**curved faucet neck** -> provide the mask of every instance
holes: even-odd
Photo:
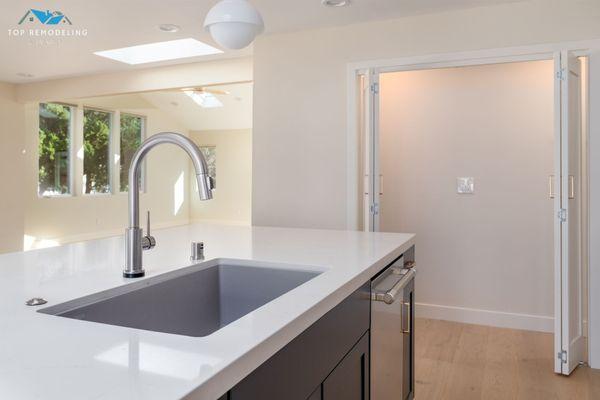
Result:
[[[192,160],[198,180],[200,197],[204,200],[212,198],[211,192],[207,182],[208,170],[206,162],[198,146],[187,137],[177,133],[171,132],[163,132],[154,135],[144,141],[133,155],[130,165],[128,178],[129,180],[128,192],[129,206],[129,227],[134,228],[139,228],[139,207],[140,175],[142,162],[149,151],[158,145],[168,143],[176,145],[184,150]]]

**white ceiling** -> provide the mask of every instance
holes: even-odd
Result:
[[[233,84],[209,86],[209,89],[224,91],[230,93],[226,95],[216,95],[223,104],[222,108],[202,108],[180,90],[147,92],[143,93],[137,93],[81,99],[60,99],[66,103],[79,104],[111,110],[124,110],[143,114],[146,109],[159,109],[190,131],[248,129],[252,128],[252,83],[238,83]]]
[[[203,108],[198,105],[189,97],[179,90],[169,91],[151,92],[140,95],[156,107],[169,114],[188,129],[194,131],[248,129],[252,128],[252,83],[233,84],[210,86],[209,89],[227,91],[227,95],[216,94],[217,98],[223,103],[223,107],[217,108]]]
[[[214,44],[202,29],[203,19],[209,8],[218,0],[76,0],[46,1],[39,3],[9,0],[3,0],[0,24],[3,29],[0,35],[0,47],[2,58],[0,65],[0,81],[20,82],[122,70],[251,54],[251,48],[238,52],[227,52],[223,55],[150,64],[135,67],[93,55],[94,51],[104,50],[173,39],[191,37]],[[321,0],[250,0],[260,11],[264,17],[267,34],[271,33],[349,24],[372,20],[396,18],[403,16],[511,2],[521,0],[352,0],[353,6],[342,8],[328,8],[321,5]],[[15,37],[8,34],[8,29],[31,28],[41,28],[37,25],[17,24],[30,7],[43,7],[52,11],[60,11],[68,17],[73,25],[61,27],[77,29],[87,29],[87,37],[66,37],[59,40],[36,37]],[[180,32],[173,34],[160,31],[157,26],[166,23],[178,24],[183,28]],[[32,74],[33,78],[20,78],[19,73]]]

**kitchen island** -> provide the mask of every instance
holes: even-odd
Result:
[[[155,231],[158,247],[143,254],[148,278],[190,266],[190,242],[203,241],[206,261],[219,258],[278,264],[283,268],[290,266],[304,266],[321,273],[308,281],[207,336],[195,337],[148,331],[54,316],[37,312],[41,309],[99,292],[140,281],[122,278],[124,245],[122,236],[0,256],[0,398],[14,400],[157,399],[218,399],[368,282],[381,270],[414,245],[414,235],[410,234],[211,225],[195,224]],[[43,297],[49,303],[36,307],[27,307],[24,301],[35,297]]]

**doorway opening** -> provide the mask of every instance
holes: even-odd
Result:
[[[419,268],[417,310],[422,317],[555,333],[555,372],[568,375],[581,362],[587,361],[586,339],[587,335],[588,204],[587,171],[587,58],[562,53],[525,61],[481,63],[438,67],[434,65],[363,70],[357,76],[357,124],[360,135],[358,213],[359,229],[375,231],[415,232],[418,238]]]

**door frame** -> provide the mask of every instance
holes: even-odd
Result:
[[[358,228],[359,205],[357,200],[358,186],[358,179],[364,179],[361,175],[359,155],[357,147],[362,139],[356,123],[359,110],[357,102],[358,95],[355,82],[358,74],[365,74],[370,77],[370,81],[381,73],[391,72],[425,70],[441,68],[458,67],[556,59],[556,54],[565,51],[569,51],[576,56],[588,56],[600,49],[600,40],[596,40],[503,48],[473,51],[436,54],[357,62],[347,64],[347,222],[347,229],[354,230]],[[595,335],[600,341],[600,333],[592,332],[592,325],[590,321],[594,312],[600,312],[600,305],[596,309],[591,301],[590,291],[588,291],[587,301],[588,319],[588,340],[587,353],[590,364],[594,367],[600,367],[600,359],[593,363],[591,340]],[[378,180],[372,178],[377,175],[376,167],[372,167],[369,179],[370,197],[378,190]],[[586,256],[588,266],[587,286],[591,286],[590,273],[592,264],[588,248]],[[586,157],[585,174],[587,180],[588,194],[590,191],[589,158]],[[560,108],[555,110],[555,127],[560,135]],[[589,132],[593,130],[589,120],[586,125],[584,142],[589,143]],[[371,113],[377,109],[377,92],[370,100]],[[588,208],[586,226],[591,226],[590,216],[591,213]],[[377,215],[375,215],[373,226],[378,227]],[[560,103],[560,92],[555,91],[555,103],[557,96]],[[562,339],[557,334],[554,341]],[[555,303],[560,300],[555,294]],[[371,204],[377,210],[378,204]],[[555,257],[560,256],[556,254],[556,240],[555,243]],[[376,131],[374,123],[370,126]],[[555,210],[557,200],[555,195]],[[558,79],[554,79],[557,86]],[[585,151],[589,151],[586,146]]]

